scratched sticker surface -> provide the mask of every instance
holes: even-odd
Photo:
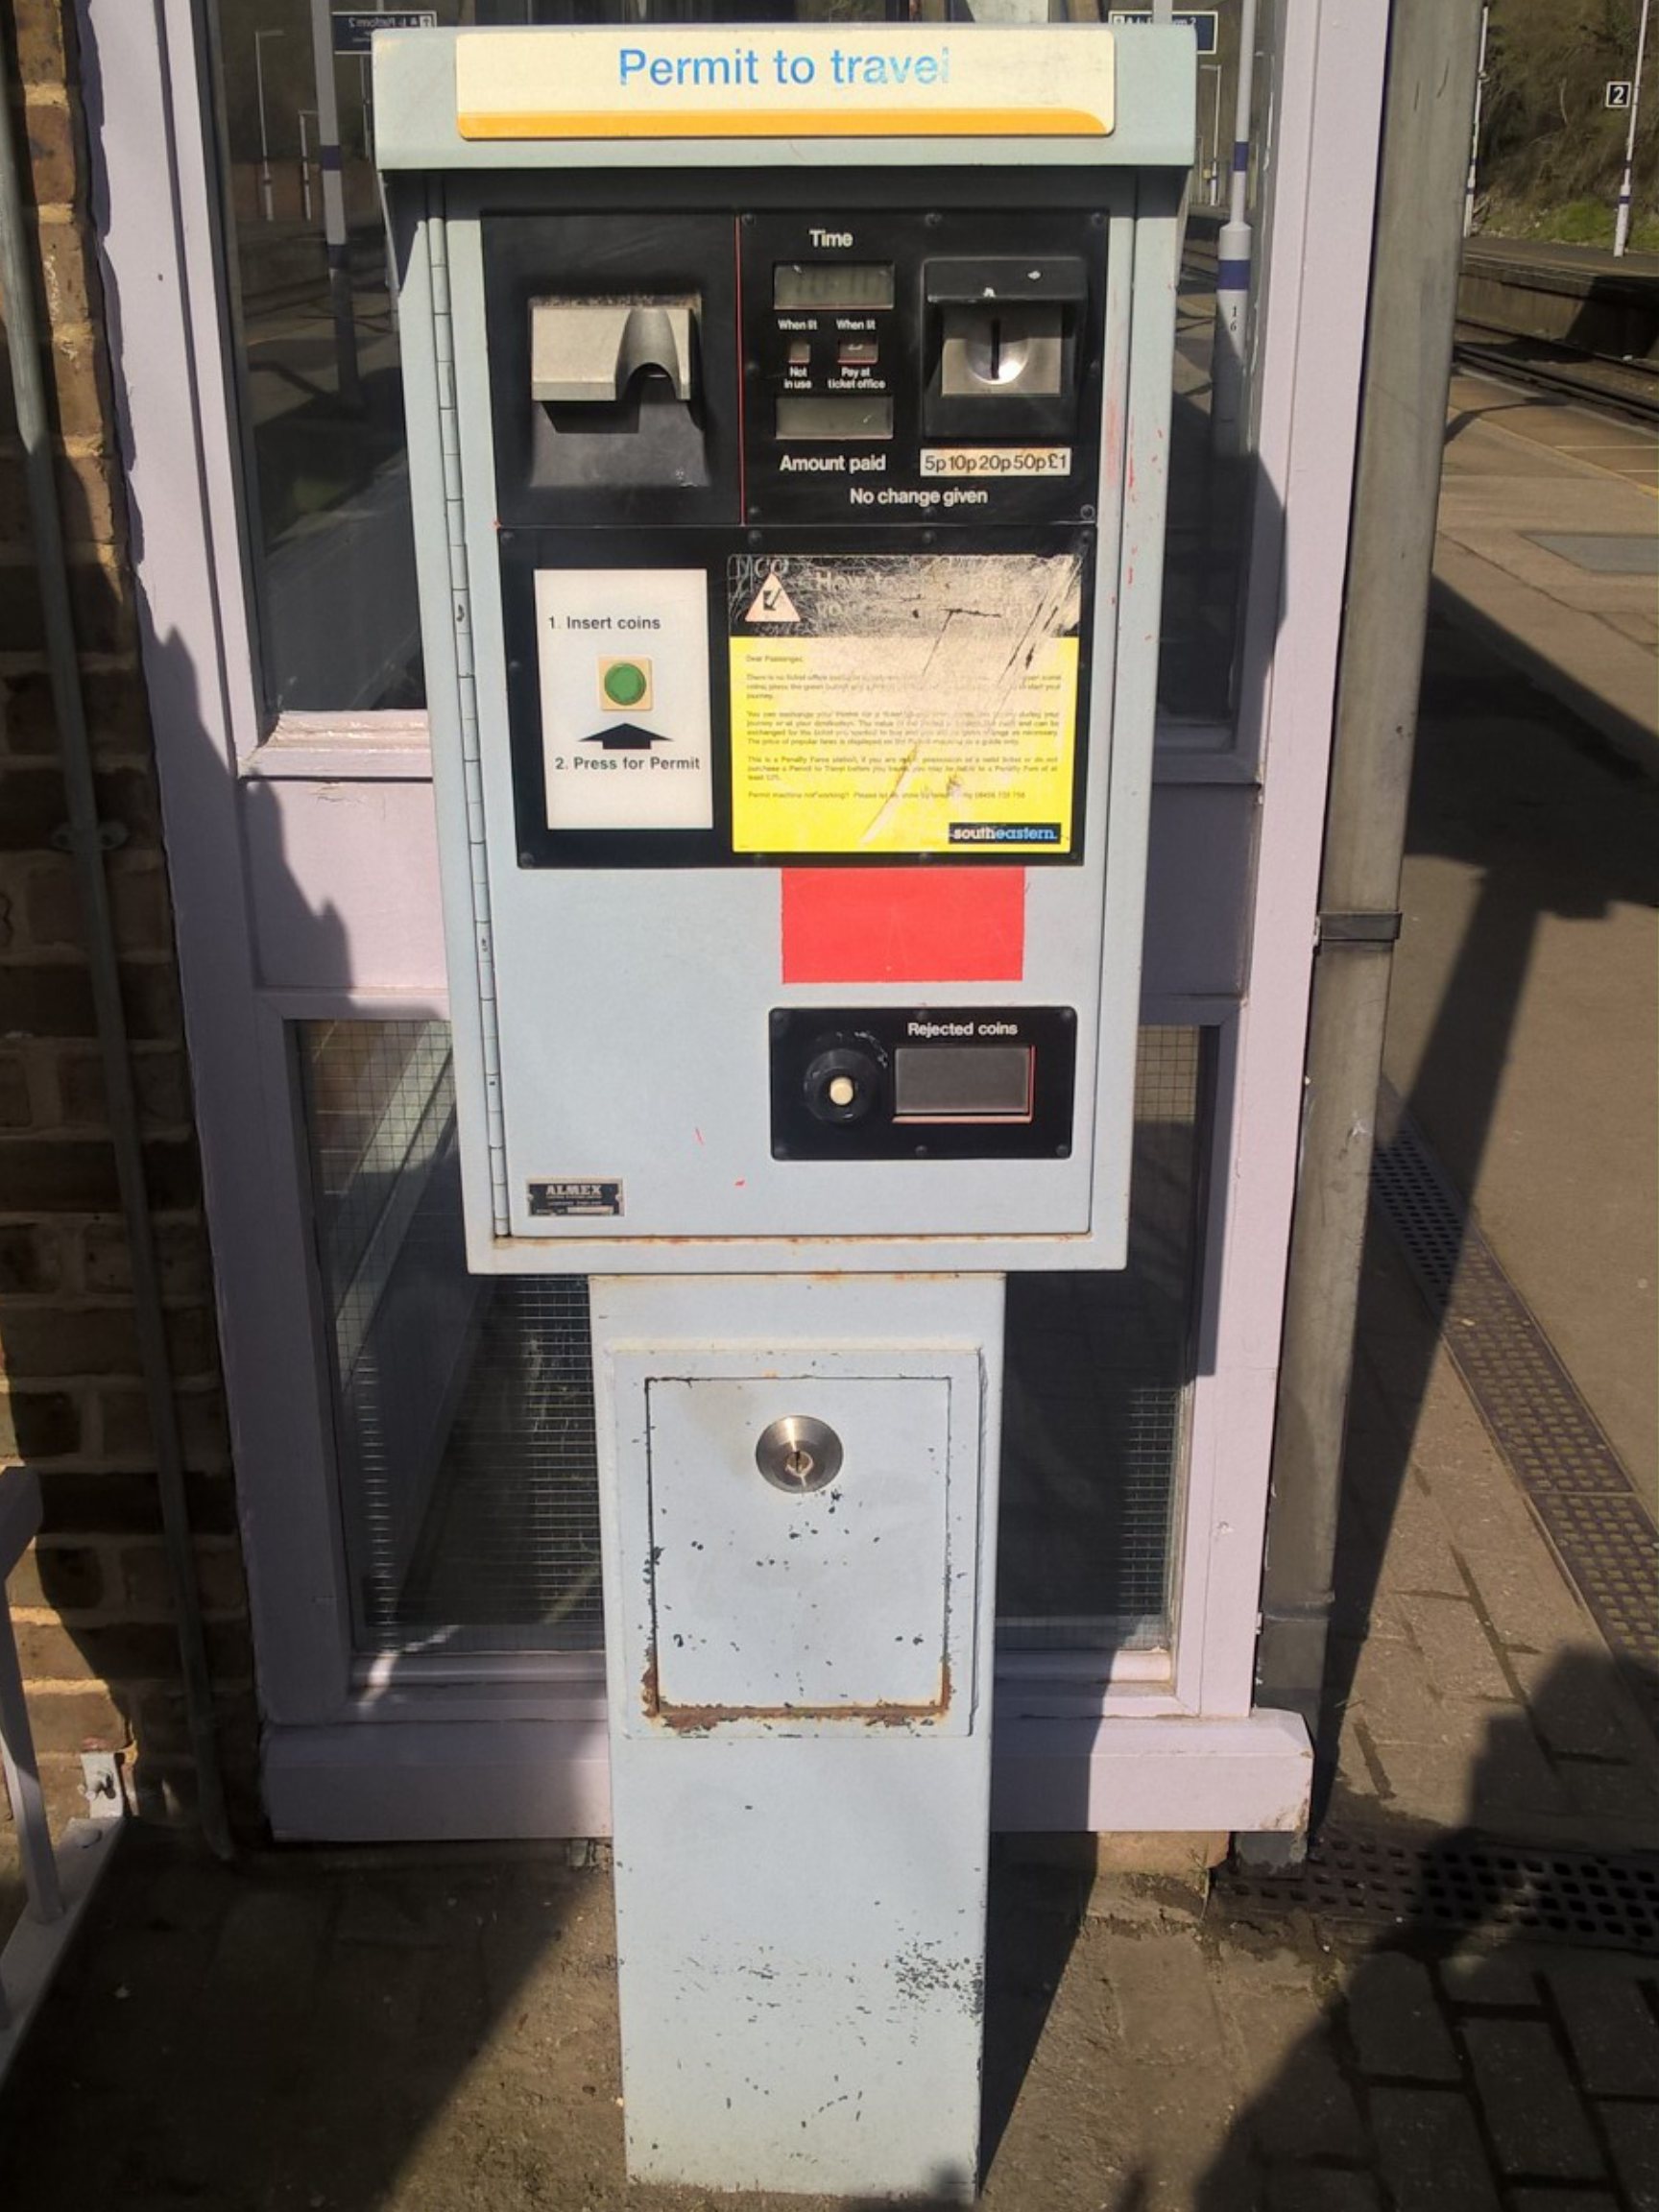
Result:
[[[728,571],[733,847],[738,852],[786,854],[1067,854],[1071,848],[1083,573],[1080,554],[758,557],[733,558]]]

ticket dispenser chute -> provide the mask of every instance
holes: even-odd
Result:
[[[1118,1266],[1123,1256],[1180,191],[1192,148],[1193,40],[1180,29],[751,24],[693,29],[382,33],[373,41],[377,134],[396,247],[470,1265],[591,1277],[628,2152],[636,2176],[726,2187],[971,2196],[976,2171],[1002,1278],[1008,1267]]]

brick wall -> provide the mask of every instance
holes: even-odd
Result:
[[[165,1817],[189,1801],[191,1783],[151,1442],[129,1289],[129,1267],[72,868],[53,841],[66,816],[8,370],[0,378],[0,1459],[23,1459],[37,1472],[46,1503],[42,1537],[8,1588],[55,1822],[78,1810],[81,1750],[121,1748],[139,1809]],[[221,1708],[223,1752],[234,1799],[251,1807],[253,1730],[250,1659],[164,854],[123,524],[94,251],[87,219],[88,166],[67,0],[0,0],[0,25],[30,164],[65,524],[102,818],[121,838],[108,864],[187,1468],[199,1578]]]

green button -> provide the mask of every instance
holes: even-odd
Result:
[[[603,679],[603,689],[606,697],[615,705],[626,708],[636,705],[644,697],[648,688],[648,680],[644,669],[633,662],[619,661],[606,669]]]

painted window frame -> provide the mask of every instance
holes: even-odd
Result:
[[[235,735],[239,774],[261,779],[430,779],[429,718],[423,709],[333,712],[309,709],[271,709],[266,706],[252,493],[246,488],[252,467],[234,251],[224,178],[228,157],[217,128],[216,84],[222,67],[211,4],[201,6],[202,102],[209,126],[223,289],[223,352],[229,412],[237,429],[242,458],[237,495],[243,560],[236,584],[228,577],[224,593],[227,635],[246,641],[247,669],[230,669],[245,710],[236,717]],[[1158,709],[1154,772],[1155,781],[1254,781],[1259,772],[1253,723],[1241,713],[1178,717]],[[1283,10],[1275,5],[1260,108],[1271,135],[1274,118],[1274,71]],[[1268,234],[1277,160],[1262,176],[1255,227],[1259,238]],[[1248,600],[1240,609],[1235,637],[1234,670],[1239,695],[1244,693]],[[1259,339],[1265,255],[1262,255],[1250,307],[1250,341]],[[1254,408],[1258,390],[1254,367],[1245,390]],[[1241,559],[1254,574],[1253,556],[1247,549]]]
[[[293,781],[330,793],[379,794],[389,820],[417,822],[427,770],[422,717],[285,715],[265,731],[242,532],[237,372],[230,356],[205,29],[198,0],[79,0],[147,681],[157,739],[276,1824],[283,1833],[373,1833],[389,1774],[412,1759],[367,1749],[383,1723],[430,1728],[464,1766],[493,1758],[491,1724],[537,1729],[568,1774],[521,1817],[505,1784],[499,1833],[598,1833],[604,1826],[602,1695],[591,1658],[482,1685],[354,1678],[327,1442],[330,1427],[286,1024],[299,1018],[429,1017],[445,1011],[440,991],[283,984],[254,940],[245,803],[253,787]],[[1235,993],[1153,997],[1142,1018],[1217,1030],[1199,1373],[1192,1385],[1173,1655],[1017,1654],[998,1668],[998,1825],[1174,1828],[1291,1825],[1306,1786],[1306,1733],[1286,1717],[1252,1710],[1257,1609],[1353,459],[1373,208],[1352,179],[1374,174],[1387,18],[1370,0],[1303,0],[1279,25],[1276,180],[1262,233],[1258,434],[1263,489],[1254,513],[1233,750],[1186,749],[1166,764],[1169,783],[1227,789],[1255,810],[1256,887]],[[452,1833],[451,1788],[412,1794],[409,1833]]]

